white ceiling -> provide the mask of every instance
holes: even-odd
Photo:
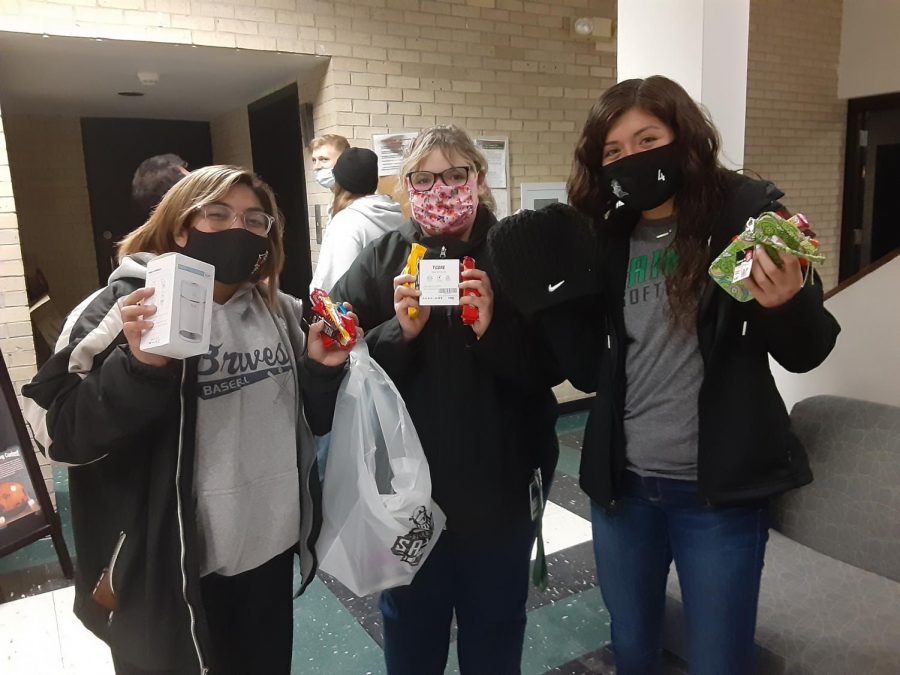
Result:
[[[0,98],[4,114],[54,114],[84,117],[120,117],[195,120],[208,120],[241,107],[283,86],[313,75],[328,57],[183,45],[60,37],[0,32]],[[154,86],[141,85],[136,73],[145,71],[159,73],[159,82]],[[142,91],[143,97],[123,97],[116,94],[121,91]]]

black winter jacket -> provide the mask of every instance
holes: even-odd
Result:
[[[761,500],[812,481],[805,451],[790,428],[789,417],[769,368],[770,355],[789,372],[805,372],[819,365],[830,353],[840,329],[834,318],[824,309],[822,284],[815,275],[789,303],[774,309],[765,309],[755,302],[738,303],[709,279],[702,295],[697,316],[697,333],[705,370],[698,401],[699,415],[698,482],[700,496],[710,505],[725,505]],[[541,311],[538,317],[556,356],[561,374],[584,392],[596,392],[585,433],[580,472],[580,485],[593,500],[606,507],[614,507],[626,463],[624,419],[626,338],[623,301],[629,254],[629,234],[640,215],[623,207],[610,212],[600,231],[622,233],[598,238],[597,270],[600,292]],[[777,200],[784,194],[771,184],[735,174],[729,180],[726,199],[709,242],[709,263],[743,229],[748,218],[779,207]]]
[[[107,286],[74,310],[62,335],[65,343],[23,390],[26,417],[41,448],[55,462],[67,464],[76,552],[75,612],[87,628],[109,644],[118,658],[144,669],[204,673],[211,668],[210,644],[201,598],[193,483],[195,448],[197,357],[156,369],[133,359],[123,335],[118,300],[143,286],[147,253],[128,258]],[[327,368],[306,359],[299,301],[281,294],[281,314],[272,313],[299,377],[303,400],[297,402],[298,497],[301,501],[301,526],[298,536],[303,590],[314,577],[317,564],[314,545],[321,526],[321,497],[312,432],[323,434],[330,428],[336,394],[344,368]],[[105,568],[109,568],[119,609],[112,613],[93,600],[92,591]]]
[[[428,321],[417,339],[405,344],[393,305],[393,278],[402,273],[413,241],[427,246],[426,258],[473,256],[477,267],[492,275],[492,266],[486,251],[485,236],[497,221],[487,209],[480,208],[468,243],[453,237],[427,237],[413,220],[369,245],[331,292],[333,299],[351,302],[360,320],[370,352],[396,384],[405,401],[428,459],[435,500],[448,516],[448,530],[466,533],[481,532],[530,518],[529,482],[534,468],[539,467],[548,482],[558,459],[558,445],[555,433],[556,405],[546,364],[549,354],[542,350],[532,326],[510,307],[503,297],[495,294],[494,314],[490,326],[479,341],[470,327],[462,324],[458,308],[433,307]]]

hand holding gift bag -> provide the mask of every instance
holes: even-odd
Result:
[[[744,285],[743,280],[750,276],[754,247],[761,244],[774,263],[782,268],[779,252],[796,256],[805,272],[804,283],[811,275],[812,266],[825,261],[825,256],[818,251],[818,242],[810,234],[808,221],[801,213],[786,220],[774,212],[766,212],[755,218],[749,219],[743,232],[736,236],[728,246],[710,265],[709,274],[723,289],[740,302],[746,302],[754,298],[751,293]]]
[[[361,341],[350,352],[350,372],[341,384],[335,409],[328,463],[323,486],[323,525],[317,546],[321,569],[332,575],[359,596],[410,583],[433,548],[447,519],[431,498],[431,480],[427,460],[406,407],[394,384],[378,364],[371,359],[365,342]]]

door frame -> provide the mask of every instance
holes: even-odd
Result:
[[[298,84],[294,82],[247,105],[254,171],[272,187],[284,216],[285,225],[283,241],[285,251],[286,265],[280,277],[282,288],[287,292],[305,300],[308,296],[308,287],[312,277],[309,213],[306,185],[306,169],[304,161],[299,92]],[[254,115],[276,104],[280,104],[286,101],[293,102],[291,125],[296,131],[296,137],[282,139],[279,147],[284,148],[288,143],[295,144],[298,184],[291,184],[291,176],[275,175],[267,176],[266,166],[259,160],[272,149],[266,147],[265,137],[254,126]],[[292,206],[285,210],[289,199]],[[308,306],[309,302],[304,302],[304,307]],[[291,209],[299,212],[292,214]]]
[[[871,112],[883,110],[900,109],[900,93],[894,93],[853,99],[848,100],[845,151],[843,201],[840,242],[839,282],[859,272],[862,266],[860,255],[864,225],[865,183],[866,177],[864,173],[868,157],[868,116]]]

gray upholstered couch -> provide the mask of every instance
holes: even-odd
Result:
[[[815,480],[811,485],[787,494],[773,505],[773,521],[763,574],[757,626],[757,642],[760,648],[756,673],[795,675],[900,675],[900,408],[833,396],[817,396],[799,402],[791,412],[792,424],[807,448]],[[666,649],[684,657],[683,618],[676,574],[670,576],[666,623]]]

